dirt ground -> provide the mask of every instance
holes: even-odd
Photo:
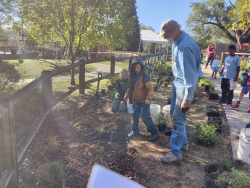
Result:
[[[158,159],[171,150],[167,146],[170,142],[170,137],[161,132],[159,138],[153,143],[147,141],[149,135],[144,124],[140,121],[140,136],[131,140],[127,139],[127,135],[131,130],[131,114],[118,112],[113,114],[110,109],[114,94],[108,91],[105,96],[101,96],[99,101],[94,101],[92,96],[74,94],[53,109],[53,114],[56,121],[46,121],[42,126],[29,147],[22,165],[20,168],[20,187],[25,188],[35,188],[49,187],[46,183],[39,178],[39,174],[40,170],[39,165],[45,163],[47,158],[51,161],[63,160],[65,183],[65,187],[70,188],[83,188],[87,186],[92,167],[96,163],[115,171],[149,188],[166,188],[170,187],[191,188],[198,188],[205,187],[205,184],[208,179],[213,179],[219,175],[215,173],[207,174],[204,169],[206,165],[218,161],[225,159],[232,159],[232,155],[229,132],[229,127],[223,109],[219,105],[220,115],[223,121],[222,128],[222,134],[220,134],[218,144],[212,147],[201,146],[196,144],[193,135],[195,124],[201,122],[206,123],[207,119],[205,112],[205,105],[216,105],[216,101],[208,100],[204,88],[199,87],[195,95],[196,98],[187,116],[187,124],[186,126],[189,143],[189,151],[183,153],[183,160],[176,164],[162,164]],[[167,102],[167,97],[171,95],[171,84],[167,87],[159,86],[152,103],[160,104],[162,108]],[[49,135],[55,137],[60,144],[59,150],[50,150],[47,139]]]

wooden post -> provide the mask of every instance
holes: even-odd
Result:
[[[221,67],[223,65],[224,57],[224,52],[222,52],[221,55]]]
[[[52,84],[51,71],[42,71],[42,75],[47,74],[50,76],[44,81],[43,80],[42,87],[42,96],[43,106],[43,110],[45,111],[49,109],[51,110],[49,114],[48,115],[49,118],[52,118]]]
[[[85,92],[85,61],[84,59],[80,61],[83,63],[80,65],[79,80],[79,92],[80,94],[84,94]]]
[[[134,55],[132,55],[129,60],[129,68],[128,72],[130,69],[132,64],[133,56]]]
[[[111,63],[110,72],[111,76],[114,76],[115,72],[115,57],[111,57]]]
[[[13,174],[8,186],[10,188],[18,188],[19,186],[19,181],[18,166],[16,148],[16,139],[14,121],[14,111],[13,106],[14,108],[13,102],[6,99],[4,103],[3,101],[3,105],[7,108],[8,108],[8,112],[3,116],[3,132],[4,140],[5,156],[6,168],[12,171],[14,173]]]
[[[160,45],[160,63],[162,59],[161,60],[162,54],[161,56],[162,48],[162,42]]]

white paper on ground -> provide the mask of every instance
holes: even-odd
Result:
[[[237,81],[235,81],[231,79],[230,82],[230,90],[238,89],[237,88]]]
[[[87,188],[145,188],[145,187],[121,175],[106,168],[99,165],[95,164],[92,169],[92,170],[88,184]]]

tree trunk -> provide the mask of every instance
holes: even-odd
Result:
[[[71,80],[70,84],[74,86],[76,86],[75,79],[74,75],[75,77],[75,73],[74,69],[75,68],[71,69]],[[74,62],[74,58],[72,58],[72,63],[71,61],[72,65]]]

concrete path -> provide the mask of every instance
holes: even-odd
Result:
[[[249,100],[248,95],[245,95],[240,105],[239,109],[235,110],[231,109],[231,107],[223,107],[225,111],[226,115],[230,128],[230,135],[232,139],[231,143],[233,152],[233,157],[235,161],[237,158],[237,151],[239,142],[236,138],[237,135],[238,137],[237,130],[240,130],[246,126],[246,124],[250,122],[250,113],[247,112],[249,104]],[[205,65],[201,64],[203,75],[203,77],[209,79],[215,87],[215,89],[219,94],[221,97],[221,78],[217,75],[216,79],[211,78],[212,72],[213,71],[209,68],[205,69]],[[236,90],[234,90],[234,95],[233,104],[235,104],[241,92],[242,87],[239,83]]]
[[[110,74],[110,65],[103,64],[97,63],[92,63],[94,64],[89,64],[98,68],[96,69],[98,70],[88,73],[85,74],[85,78],[97,78],[98,76],[98,72],[101,72],[103,76],[105,76],[109,74]],[[54,77],[53,76],[52,81],[58,81],[71,80],[71,76],[61,76],[59,77]],[[21,80],[18,84],[27,84],[33,81],[35,79],[23,79],[25,80]],[[118,73],[122,71],[122,68],[116,66],[115,69],[115,73]],[[76,76],[75,74],[75,79],[79,79],[79,74],[77,74]]]

